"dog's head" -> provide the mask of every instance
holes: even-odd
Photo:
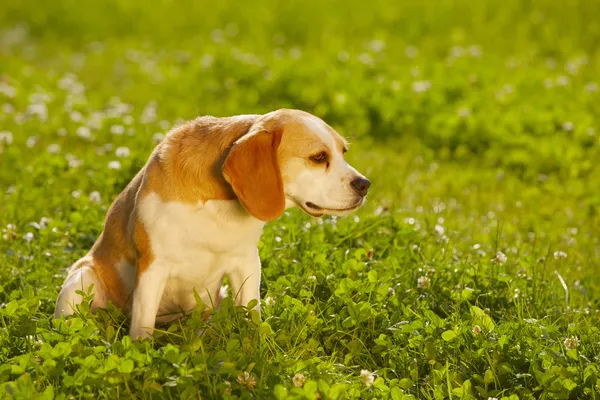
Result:
[[[223,174],[248,212],[257,218],[266,221],[278,218],[286,207],[298,206],[313,217],[319,217],[325,214],[336,215],[346,215],[359,208],[364,202],[370,185],[369,181],[344,160],[344,154],[347,149],[347,142],[332,128],[319,118],[299,110],[278,110],[258,118],[248,133],[234,143],[223,165]]]

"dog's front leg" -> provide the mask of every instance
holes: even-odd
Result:
[[[257,249],[245,257],[236,258],[232,268],[228,275],[229,281],[236,305],[240,305],[247,306],[250,301],[256,299],[258,302],[255,308],[258,312],[260,317],[260,292],[261,270],[261,264]]]
[[[154,328],[157,314],[161,299],[167,282],[168,276],[166,268],[154,260],[145,271],[139,272],[133,297],[132,314],[132,321],[130,331],[131,338],[135,340],[139,338],[144,339],[152,335]]]

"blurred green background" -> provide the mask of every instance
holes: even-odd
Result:
[[[600,107],[598,97],[600,6],[597,1],[582,0],[562,1],[394,1],[346,2],[342,1],[172,2],[105,1],[81,5],[74,1],[54,1],[43,4],[9,0],[3,2],[0,23],[4,30],[2,71],[6,80],[19,75],[24,63],[44,70],[43,78],[32,72],[22,85],[42,84],[70,68],[84,81],[89,104],[100,107],[107,101],[108,92],[139,109],[156,100],[162,117],[189,119],[202,114],[226,115],[267,111],[282,107],[304,108],[343,128],[350,137],[368,136],[380,140],[416,139],[444,159],[481,162],[486,165],[510,168],[529,179],[537,179],[538,174],[556,174],[562,178],[598,176],[598,154],[596,121]]]

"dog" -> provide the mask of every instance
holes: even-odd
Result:
[[[155,324],[169,322],[186,314],[196,307],[195,290],[205,304],[218,306],[223,278],[227,276],[236,304],[245,306],[252,300],[257,300],[256,310],[260,313],[260,293],[261,265],[257,248],[265,223],[277,219],[287,208],[298,207],[314,218],[325,214],[343,216],[360,208],[365,201],[371,182],[344,160],[348,144],[336,131],[318,117],[299,110],[280,109],[263,115],[244,115],[221,118],[209,116],[201,117],[172,129],[155,149],[144,166],[116,199],[108,211],[103,231],[87,255],[80,259],[71,267],[57,299],[54,318],[72,314],[83,297],[76,291],[91,289],[94,296],[90,309],[105,308],[109,301],[131,316],[130,336],[134,339],[152,337]]]

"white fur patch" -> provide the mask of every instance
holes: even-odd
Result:
[[[265,223],[248,214],[237,200],[210,200],[203,204],[193,205],[176,202],[162,202],[156,193],[151,193],[142,199],[139,206],[139,214],[149,237],[155,260],[145,273],[151,273],[153,268],[166,269],[167,282],[157,310],[158,321],[169,320],[169,315],[190,311],[196,304],[193,292],[194,288],[204,303],[210,306],[217,302],[223,276],[228,275],[242,276],[246,277],[260,275],[260,264],[255,261],[258,243]]]

